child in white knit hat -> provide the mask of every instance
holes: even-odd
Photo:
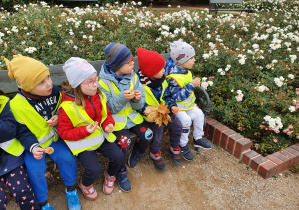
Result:
[[[193,123],[193,142],[195,147],[200,147],[204,149],[212,149],[213,145],[207,139],[203,137],[204,133],[203,129],[204,123],[204,115],[201,109],[197,106],[195,102],[196,98],[194,92],[195,88],[200,86],[201,82],[199,78],[193,79],[191,70],[195,63],[195,51],[193,47],[185,42],[181,39],[170,44],[170,58],[166,62],[165,67],[165,71],[166,79],[169,85],[169,89],[173,96],[176,100],[177,104],[181,111],[175,115],[181,121],[183,129],[180,141],[181,152],[184,159],[189,160],[193,160],[193,155],[189,148],[187,144],[189,139],[188,138],[191,124]]]
[[[101,166],[98,159],[97,151],[110,160],[108,169],[105,173],[105,181],[103,187],[103,192],[108,195],[112,193],[117,172],[121,169],[121,165],[123,161],[123,156],[121,150],[114,142],[116,138],[113,133],[115,123],[107,106],[107,102],[106,95],[98,89],[98,80],[97,73],[93,66],[83,59],[76,57],[72,57],[66,61],[63,68],[68,80],[62,83],[63,90],[62,95],[62,102],[59,111],[58,133],[64,140],[72,152],[81,163],[85,170],[84,174],[78,184],[87,200],[96,200],[98,195],[93,185],[96,179],[100,176],[101,170]]]

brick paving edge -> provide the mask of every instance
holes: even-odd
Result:
[[[206,119],[206,125],[204,129],[205,137],[231,154],[236,158],[240,160],[254,170],[261,176],[266,179],[273,176],[278,174],[298,163],[299,163],[299,142],[282,150],[274,153],[265,157],[252,150],[251,149],[252,141],[248,139],[214,119],[207,116]]]

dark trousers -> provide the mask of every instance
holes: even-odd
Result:
[[[96,179],[100,176],[101,172],[101,166],[96,151],[100,152],[101,154],[109,159],[108,172],[109,176],[115,176],[120,169],[123,162],[123,154],[122,152],[115,142],[111,143],[105,140],[102,144],[97,150],[89,151],[85,151],[78,154],[77,158],[79,162],[81,162],[82,166],[84,167],[85,171],[82,177],[82,184],[85,186],[89,186],[94,183]]]
[[[182,126],[180,120],[176,118],[175,114],[169,114],[169,115],[171,118],[171,122],[168,122],[167,126],[163,125],[163,124],[160,126],[153,122],[149,123],[153,131],[154,135],[153,139],[150,145],[150,152],[152,152],[154,154],[158,154],[161,148],[161,141],[163,134],[163,128],[165,127],[169,130],[170,138],[170,146],[174,148],[178,148],[180,141],[182,130]]]
[[[10,195],[15,198],[16,201],[22,210],[28,210],[33,208],[36,209],[40,209],[40,208],[34,196],[33,191],[29,184],[28,179],[28,177],[26,171],[23,166],[21,166],[4,175],[0,177],[0,208],[1,210],[5,210],[7,205],[7,197],[5,191],[5,185],[8,187]]]
[[[126,161],[131,142],[131,138],[130,131],[134,132],[137,136],[139,138],[139,142],[135,142],[140,153],[144,153],[147,148],[152,140],[153,138],[153,132],[149,124],[145,121],[144,121],[140,124],[136,125],[133,127],[129,129],[124,129],[119,131],[115,131],[114,133],[117,138],[116,141],[122,151],[124,159],[121,168],[124,168],[125,166]]]

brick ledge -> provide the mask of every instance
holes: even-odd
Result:
[[[299,143],[295,144],[275,153],[272,154],[265,157],[250,149],[252,144],[252,141],[236,132],[212,118],[206,117],[206,126],[204,129],[205,137],[210,140],[215,144],[221,146],[225,150],[244,163],[250,167],[254,170],[261,176],[266,179],[280,173],[298,163],[299,163]]]

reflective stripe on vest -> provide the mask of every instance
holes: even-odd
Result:
[[[0,147],[4,150],[12,155],[17,156],[21,155],[24,150],[24,149],[20,143],[19,141],[14,141],[14,139],[13,139],[2,143],[0,143]],[[3,95],[0,95],[0,115],[8,102],[9,102],[9,98]],[[14,149],[15,147],[20,149]]]
[[[192,75],[191,71],[188,71],[188,73],[184,75],[185,74],[171,74],[166,76],[166,78],[170,78],[174,79],[181,88],[184,88],[188,83],[192,82]],[[181,111],[191,110],[192,109],[196,106],[197,106],[195,102],[196,98],[194,92],[192,92],[188,98],[183,101],[179,102],[176,102]]]
[[[115,122],[115,126],[114,130],[117,131],[122,130],[126,125],[127,121],[127,117],[129,117],[135,124],[139,124],[143,122],[143,118],[138,112],[133,109],[130,103],[129,101],[118,113],[111,114]],[[119,89],[117,87],[114,83],[109,80],[104,79],[100,78],[99,85],[106,90],[106,91],[111,92],[112,96],[114,96],[120,93]],[[130,90],[133,90],[137,82],[137,74],[131,74]]]
[[[57,133],[55,128],[48,126],[47,122],[30,104],[26,99],[25,97],[20,94],[18,94],[11,100],[10,104],[11,110],[17,122],[26,125],[29,130],[34,134],[38,141],[41,147],[44,148],[48,147],[53,141],[57,141],[58,137]],[[16,147],[11,150],[16,150],[19,151],[15,153],[17,153],[24,150],[23,146],[21,144],[17,144],[17,147]],[[61,94],[60,94],[55,110],[53,110],[52,115],[55,113],[60,103],[61,99]],[[12,140],[15,141],[20,142],[16,139]]]
[[[146,85],[142,85],[145,93],[145,103],[150,106],[153,105],[159,107],[160,104],[156,98],[153,94],[150,88]],[[162,91],[160,99],[160,102],[163,102],[163,97],[165,90],[168,85],[165,79],[164,82],[162,84]],[[143,116],[143,117],[146,121],[150,122],[147,116]]]
[[[94,150],[100,147],[103,142],[105,138],[110,142],[114,142],[116,138],[114,134],[112,133],[107,133],[102,130],[102,124],[105,120],[107,117],[106,96],[102,92],[100,96],[102,104],[102,108],[101,113],[102,117],[101,121],[98,126],[94,133],[91,134],[87,137],[83,139],[76,141],[64,140],[74,155],[76,155],[86,150]],[[68,116],[72,123],[74,127],[86,126],[90,124],[94,124],[94,122],[89,116],[83,108],[82,106],[77,106],[74,101],[64,101],[60,105]]]

